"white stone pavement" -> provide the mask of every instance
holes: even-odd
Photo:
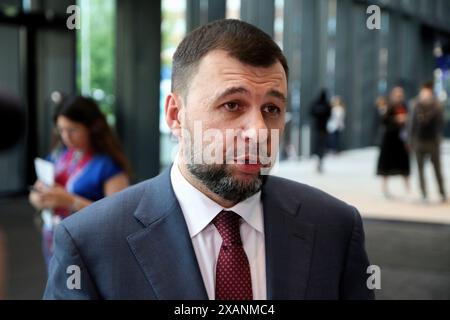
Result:
[[[433,169],[429,161],[426,167],[426,176],[429,198],[429,203],[423,203],[421,199],[416,163],[414,158],[411,159],[412,172],[411,179],[411,194],[406,193],[403,181],[400,177],[389,178],[389,189],[393,196],[391,199],[386,199],[381,192],[381,178],[376,176],[376,166],[378,154],[378,148],[366,148],[346,152],[336,155],[327,155],[324,162],[324,173],[319,175],[316,171],[316,159],[292,160],[283,162],[274,170],[273,174],[304,183],[318,188],[358,208],[363,217],[386,220],[396,220],[446,224],[450,224],[450,202],[441,204]],[[447,194],[450,195],[450,141],[446,141],[442,148],[442,167],[445,177]]]

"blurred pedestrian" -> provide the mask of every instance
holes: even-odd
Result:
[[[331,104],[332,106],[331,115],[327,123],[327,129],[329,136],[329,146],[331,151],[338,154],[341,150],[341,146],[340,139],[341,135],[345,128],[345,106],[340,96],[336,96],[332,98]]]
[[[37,210],[52,209],[55,214],[51,221],[44,221],[43,230],[43,247],[44,255],[47,265],[53,252],[53,232],[58,221],[102,198],[126,188],[129,184],[130,169],[126,158],[122,151],[117,138],[109,127],[104,116],[95,102],[89,98],[78,96],[64,99],[57,109],[54,119],[56,129],[51,154],[46,158],[54,163],[56,175],[54,187],[44,185],[41,181],[37,181],[29,197],[31,203]]]
[[[411,136],[411,144],[416,156],[419,174],[420,184],[423,200],[427,201],[428,194],[425,181],[424,172],[425,161],[429,157],[433,166],[442,201],[446,203],[447,199],[445,188],[444,180],[441,168],[440,151],[440,146],[442,138],[444,126],[444,121],[443,108],[435,96],[433,90],[433,83],[428,82],[422,85],[419,95],[412,103]]]
[[[382,138],[384,133],[383,118],[387,111],[388,107],[388,103],[387,99],[383,96],[379,96],[376,100],[375,102],[375,106],[373,120],[373,140],[372,140],[374,145],[379,146],[381,145]]]
[[[313,148],[313,154],[317,155],[318,159],[317,167],[317,171],[322,174],[323,170],[323,160],[326,150],[328,133],[327,130],[327,124],[329,119],[331,115],[331,105],[328,99],[326,89],[322,89],[319,95],[313,102],[310,109],[310,113],[313,118],[314,141]]]
[[[410,189],[409,182],[410,169],[409,150],[407,143],[407,129],[406,124],[408,117],[408,111],[405,102],[404,91],[402,87],[396,86],[391,92],[389,104],[384,114],[381,118],[384,130],[380,148],[380,152],[377,167],[377,174],[383,178],[382,190],[384,195],[389,198],[391,195],[388,189],[388,178],[392,176],[401,175],[404,180],[407,193]]]

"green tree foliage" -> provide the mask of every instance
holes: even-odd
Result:
[[[89,0],[89,10],[83,7],[83,3],[81,1],[81,19],[87,15],[89,19],[89,37],[90,81],[89,85],[90,93],[99,103],[102,109],[111,121],[113,115],[115,72],[115,16],[116,4],[114,0]],[[81,70],[82,48],[85,44],[79,35],[77,42],[78,62],[78,73],[77,82],[79,90],[82,88],[81,80]],[[103,91],[103,95],[99,94]]]

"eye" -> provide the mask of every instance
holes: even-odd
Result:
[[[226,110],[231,112],[236,111],[238,110],[240,106],[239,105],[237,102],[228,102],[224,104],[223,105],[223,106]]]
[[[61,135],[65,132],[66,134],[71,135],[77,132],[77,129],[75,128],[57,128],[57,133]]]
[[[271,115],[275,116],[280,114],[281,113],[281,109],[278,107],[274,105],[267,105],[269,106],[264,106],[262,109],[262,111]]]

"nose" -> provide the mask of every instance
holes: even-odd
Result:
[[[243,125],[242,137],[245,141],[252,142],[256,142],[261,143],[267,141],[267,134],[263,133],[265,132],[267,133],[268,128],[262,112],[259,108],[255,108],[249,113],[247,118],[246,116],[244,127]]]

